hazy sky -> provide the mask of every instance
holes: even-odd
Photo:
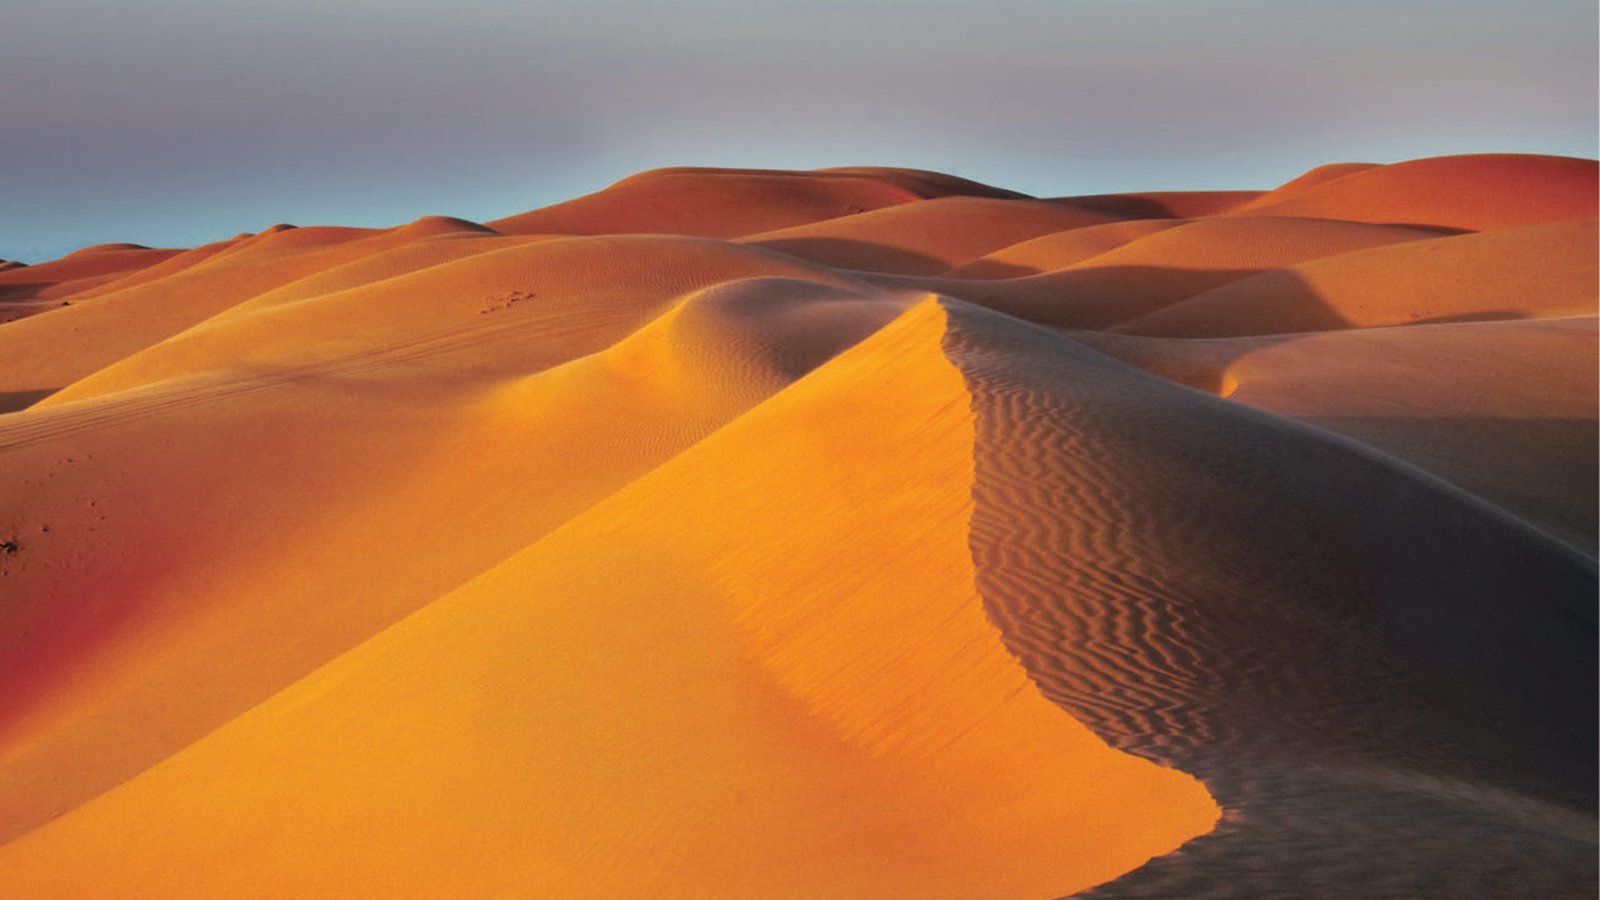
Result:
[[[809,168],[856,163],[939,169],[1042,195],[1152,189],[1272,186],[1322,161],[1384,161],[1453,152],[1514,151],[1596,156],[1596,6],[1593,0],[807,0],[428,0],[11,0],[0,20],[0,257],[36,261],[112,239],[184,247],[279,222],[392,225],[432,212],[485,220],[584,193],[643,168],[682,164]]]

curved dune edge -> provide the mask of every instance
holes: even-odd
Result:
[[[0,424],[0,440],[20,468],[63,475],[24,492],[24,568],[7,573],[7,586],[45,617],[24,617],[5,639],[6,729],[0,772],[0,838],[17,834],[149,766],[387,624],[496,562],[689,443],[857,336],[865,307],[894,308],[893,297],[865,302],[792,276],[850,282],[766,252],[688,238],[618,238],[507,250],[508,256],[542,253],[532,270],[561,283],[560,271],[602,271],[562,282],[560,307],[526,302],[486,317],[466,272],[438,272],[461,296],[389,281],[370,297],[342,294],[227,313],[187,333],[201,343],[229,340],[227,325],[259,316],[304,315],[279,334],[257,327],[235,345],[270,367],[266,379],[240,372],[219,381],[209,368],[241,357],[183,352],[162,384],[40,409]],[[366,339],[381,337],[382,352],[342,356],[337,342],[296,340],[297,335],[343,331],[364,309]],[[678,276],[619,290],[617,277],[653,270],[668,261]],[[440,316],[462,318],[473,327],[435,342]],[[607,251],[635,260],[633,270],[593,266]],[[573,332],[571,316],[598,300],[597,315]],[[487,267],[474,271],[485,289],[510,277]],[[548,370],[588,346],[605,351]],[[102,549],[91,567],[79,562],[84,545]],[[559,484],[527,474],[560,471]]]
[[[967,897],[1057,896],[1104,882],[1211,829],[1219,810],[1193,778],[1113,750],[1038,694],[984,615],[968,550],[974,429],[966,385],[941,348],[945,311],[926,300],[821,368],[486,574],[419,611],[173,757],[0,850],[0,880],[23,896],[335,896],[355,884],[376,895],[789,896],[817,891],[872,896]]]
[[[1479,231],[1563,220],[1594,218],[1597,210],[1597,170],[1593,160],[1541,155],[1500,153],[1431,157],[1375,166],[1346,165],[1321,167],[1222,215],[1288,215],[1398,224],[1419,224]]]
[[[705,436],[898,313],[911,300],[778,276],[806,273],[786,258],[701,240],[644,238],[578,242],[536,268],[552,281],[569,276],[560,305],[520,303],[487,315],[467,273],[445,273],[458,295],[392,288],[267,311],[303,314],[281,332],[255,327],[252,363],[219,379],[199,352],[179,353],[171,361],[202,366],[156,385],[36,410],[0,422],[0,445],[11,464],[29,473],[6,506],[22,550],[0,563],[10,625],[0,640],[0,842],[21,833],[164,758],[374,633],[504,559]],[[618,284],[585,272],[621,246],[644,272],[663,260],[676,263],[678,277]],[[340,341],[303,342],[302,333],[343,330],[362,319],[367,346],[350,355]],[[236,338],[220,321],[194,335],[201,347]]]
[[[977,420],[972,540],[979,590],[991,615],[1041,691],[1115,747],[1199,775],[1231,815],[1217,830],[1093,892],[1103,897],[1292,896],[1583,896],[1594,885],[1593,564],[1522,523],[1366,448],[1155,379],[1029,324],[966,304],[953,308],[946,349],[967,380]],[[1508,847],[1537,866],[1507,866]],[[1425,530],[1434,541],[1405,541],[1401,535]],[[1381,521],[1370,507],[1374,496],[1385,497]]]

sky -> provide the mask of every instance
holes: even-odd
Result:
[[[487,220],[592,191],[639,170],[671,165],[806,168],[846,165],[895,165],[944,171],[1043,196],[1122,191],[1270,187],[1322,162],[1386,161],[1461,152],[1527,152],[1597,156],[1597,16],[1595,0],[682,0],[140,0],[11,0],[0,27],[0,257],[36,262],[109,240],[186,247],[279,223],[389,226],[432,213]]]

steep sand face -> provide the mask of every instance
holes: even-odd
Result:
[[[1045,692],[1113,745],[1199,775],[1237,817],[1175,858],[1103,889],[1105,896],[1318,895],[1354,878],[1356,896],[1407,895],[1421,870],[1442,895],[1526,891],[1567,897],[1593,881],[1593,776],[1593,565],[1519,523],[1369,454],[1138,374],[1070,342],[985,311],[966,308],[956,316],[946,344],[967,377],[979,425],[972,543],[980,591],[1010,645]],[[1517,846],[1552,865],[1545,871],[1509,871],[1495,847]]]
[[[1192,779],[1111,750],[1040,697],[983,615],[965,545],[971,504],[972,419],[961,378],[941,354],[942,309],[928,301],[858,347],[522,553],[376,637],[156,768],[0,850],[5,882],[36,897],[78,896],[110,883],[143,896],[321,896],[348,889],[423,895],[698,896],[884,895],[951,897],[1057,896],[1112,877],[1210,827],[1216,807]],[[439,866],[440,858],[475,859],[471,867]]]
[[[574,201],[485,225],[433,216],[388,229],[277,226],[184,252],[106,245],[0,275],[29,315],[1,326],[0,479],[0,883],[20,896],[949,896],[1337,897],[1592,896],[1595,890],[1596,260],[1592,162],[1521,156],[1325,166],[1273,191],[1034,198],[912,169],[654,170]]]

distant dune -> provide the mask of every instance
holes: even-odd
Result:
[[[1589,160],[1503,155],[1323,166],[1274,190],[1039,198],[918,169],[654,169],[587,196],[485,224],[431,215],[391,229],[276,226],[191,250],[104,243],[40,265],[0,264],[0,895],[31,898],[314,897],[1593,897],[1597,886],[1597,164]]]

